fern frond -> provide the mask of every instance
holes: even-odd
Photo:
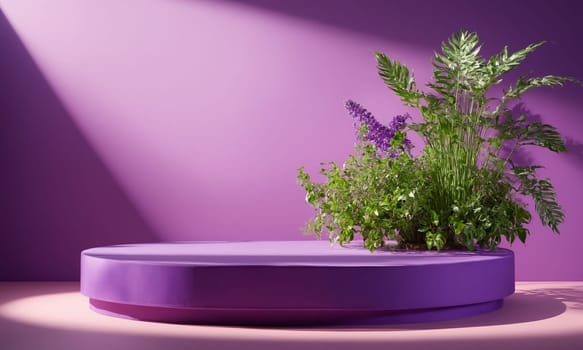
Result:
[[[528,78],[520,76],[515,85],[510,87],[505,91],[499,104],[494,110],[493,115],[495,116],[505,109],[507,105],[510,101],[520,99],[524,93],[532,89],[545,86],[563,86],[565,82],[573,82],[571,83],[581,84],[581,82],[572,77],[567,77],[549,75],[541,77]]]
[[[542,224],[551,228],[554,232],[559,233],[558,227],[564,220],[564,214],[561,206],[558,204],[554,188],[548,178],[538,180],[534,171],[542,166],[513,166],[511,170],[520,183],[520,187],[518,188],[518,192],[524,195],[528,195],[533,198],[535,205],[535,209],[541,219]]]
[[[441,53],[434,52],[434,58],[433,65],[435,69],[433,73],[435,82],[427,85],[443,96],[455,95],[454,90],[461,88],[467,90],[474,90],[479,89],[482,84],[481,71],[484,64],[483,60],[479,55],[481,48],[477,34],[463,31],[454,34],[447,42],[443,42],[441,48]]]
[[[419,101],[423,96],[422,92],[416,88],[415,80],[413,74],[410,74],[409,69],[398,61],[389,59],[385,54],[380,53],[376,53],[378,73],[387,86],[400,97],[402,101],[409,106],[413,107],[419,105]]]
[[[525,93],[531,89],[546,86],[563,86],[565,82],[577,82],[576,78],[568,77],[563,77],[559,76],[547,75],[547,76],[531,78],[520,77],[514,86],[508,87],[510,88],[504,92],[503,100],[518,99]]]
[[[535,122],[525,126],[523,135],[520,139],[521,145],[533,145],[543,147],[557,153],[568,152],[561,136],[554,126]]]
[[[501,81],[500,76],[510,71],[519,66],[522,61],[531,53],[535,51],[539,47],[545,44],[545,41],[540,42],[528,45],[527,47],[509,55],[507,46],[504,47],[500,53],[491,57],[485,67],[485,71],[490,77],[490,86],[498,83]]]

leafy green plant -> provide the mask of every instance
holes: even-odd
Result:
[[[361,235],[367,248],[373,250],[386,245],[388,241],[396,241],[399,248],[412,249],[452,249],[484,247],[495,248],[503,238],[512,243],[517,238],[524,243],[529,233],[525,226],[532,218],[521,198],[528,195],[533,199],[537,213],[543,223],[557,233],[564,217],[550,180],[536,176],[539,165],[518,165],[513,162],[512,155],[522,147],[537,146],[556,152],[567,152],[560,133],[551,125],[528,121],[524,115],[514,116],[510,106],[530,90],[545,86],[561,86],[566,82],[577,82],[574,78],[549,75],[541,77],[520,77],[514,84],[507,87],[499,98],[490,97],[492,88],[502,82],[501,76],[519,66],[522,61],[545,42],[536,43],[511,54],[506,47],[499,53],[486,60],[480,56],[481,46],[477,34],[461,31],[442,44],[440,53],[435,53],[433,63],[433,79],[427,86],[431,92],[419,90],[413,76],[405,65],[380,53],[376,53],[378,73],[387,86],[408,106],[418,109],[422,122],[407,124],[408,116],[396,116],[389,126],[382,125],[363,106],[348,100],[346,107],[359,126],[355,153],[341,166],[329,162],[320,172],[328,180],[323,183],[313,182],[303,168],[299,169],[298,181],[307,192],[306,201],[314,207],[316,214],[305,228],[319,237],[326,230],[332,242],[346,243]],[[417,158],[411,154],[412,145],[407,136],[407,130],[416,132],[423,137],[426,146]]]

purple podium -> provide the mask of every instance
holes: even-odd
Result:
[[[96,311],[109,315],[140,320],[182,323],[255,325],[362,324],[397,323],[435,321],[471,316],[501,308],[504,298],[514,293],[514,257],[512,251],[504,249],[478,252],[446,251],[369,251],[354,243],[348,247],[332,246],[326,241],[292,241],[256,242],[195,242],[122,245],[89,249],[81,253],[81,292],[90,299],[90,305]]]

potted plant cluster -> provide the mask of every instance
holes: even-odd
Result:
[[[504,237],[510,243],[518,239],[524,243],[530,231],[524,226],[530,222],[531,215],[523,199],[531,196],[536,211],[543,224],[557,233],[565,217],[550,180],[537,175],[540,165],[515,163],[512,156],[523,147],[538,146],[558,153],[567,151],[562,137],[555,127],[518,115],[512,107],[527,91],[544,86],[561,86],[567,82],[576,82],[574,78],[549,75],[538,77],[521,77],[495,97],[493,88],[502,83],[501,76],[518,67],[525,58],[545,42],[540,42],[510,54],[507,48],[486,60],[480,54],[481,44],[476,33],[461,31],[442,44],[441,51],[434,54],[432,80],[424,90],[418,88],[413,76],[405,65],[380,53],[376,53],[378,73],[384,82],[405,104],[419,111],[421,122],[413,122],[408,114],[398,115],[387,125],[383,125],[361,105],[353,101],[346,101],[346,107],[357,128],[357,139],[354,153],[341,165],[327,162],[320,172],[327,180],[322,183],[314,182],[302,166],[299,170],[298,181],[306,192],[306,200],[315,210],[315,214],[305,228],[319,237],[326,231],[332,243],[346,244],[360,235],[366,248],[373,250],[383,247],[426,250],[496,248]],[[408,132],[415,132],[421,136],[425,144],[420,154],[414,157]]]

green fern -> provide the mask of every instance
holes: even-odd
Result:
[[[486,59],[480,55],[482,46],[477,33],[459,31],[441,44],[441,50],[433,55],[433,80],[426,85],[432,92],[418,89],[413,73],[406,65],[382,53],[375,53],[379,77],[406,105],[420,110],[422,120],[408,127],[424,138],[426,145],[418,158],[401,157],[396,159],[378,158],[376,150],[369,144],[357,146],[357,153],[341,167],[333,163],[321,173],[329,180],[323,184],[312,183],[308,175],[300,169],[298,180],[307,192],[306,200],[316,209],[317,215],[308,225],[308,230],[320,235],[323,230],[329,230],[332,239],[342,244],[353,239],[356,232],[362,235],[368,248],[374,250],[383,244],[383,239],[397,239],[402,247],[438,249],[464,246],[471,250],[476,246],[495,248],[505,238],[511,243],[517,238],[524,243],[529,232],[525,226],[532,218],[524,204],[516,198],[529,195],[534,201],[535,210],[544,225],[559,234],[559,226],[564,220],[564,213],[558,202],[550,179],[537,177],[536,171],[540,166],[517,166],[512,161],[512,156],[523,147],[537,146],[559,153],[568,151],[559,131],[550,124],[528,121],[525,115],[514,116],[508,105],[519,100],[529,91],[543,87],[562,86],[567,82],[580,83],[575,78],[550,75],[539,77],[521,77],[497,98],[493,98],[492,88],[502,83],[504,75],[515,69],[545,42],[534,43],[512,53],[506,46],[497,54]]]

